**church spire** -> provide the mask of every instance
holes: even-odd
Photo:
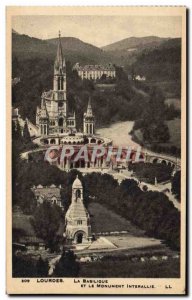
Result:
[[[57,53],[55,63],[55,67],[59,68],[63,68],[64,64],[65,66],[65,61],[63,57],[62,45],[61,42],[61,34],[59,30],[59,36],[58,40]]]
[[[59,30],[59,32],[58,43],[56,57],[54,67],[54,91],[63,91],[64,93],[64,99],[66,102],[66,71],[65,60],[63,56],[62,46],[61,41],[61,34]],[[56,95],[55,100],[58,100],[58,95]]]
[[[89,97],[88,105],[87,107],[87,111],[88,112],[84,113],[84,117],[83,124],[84,124],[83,129],[84,127],[83,131],[85,135],[93,135],[95,130],[95,124],[94,117],[91,104],[91,97]]]
[[[92,108],[91,103],[91,97],[89,97],[89,99],[87,109],[87,116],[93,116]]]

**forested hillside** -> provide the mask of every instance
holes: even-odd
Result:
[[[20,61],[39,58],[44,59],[48,58],[49,59],[54,59],[56,53],[58,38],[47,40],[43,40],[27,36],[28,35],[22,35],[12,32],[12,51],[13,57],[17,57]],[[85,43],[77,38],[69,37],[62,37],[61,40],[64,55],[66,59],[71,61],[69,62],[74,63],[78,62],[82,64],[92,64],[107,63],[111,62],[112,57],[101,49],[97,47],[90,44]]]
[[[148,49],[142,52],[137,58],[136,62],[132,66],[136,74],[144,75],[148,80],[159,81],[170,81],[174,80],[180,82],[181,78],[181,39],[172,39],[174,40],[169,40],[164,43],[159,47],[152,50]]]
[[[117,51],[121,50],[134,51],[140,50],[142,48],[144,49],[149,48],[156,47],[160,45],[165,41],[169,39],[167,38],[162,38],[155,36],[148,36],[146,37],[130,37],[122,40],[103,47],[102,48],[103,50],[108,51]]]
[[[156,37],[150,37],[138,38],[132,37],[115,43],[102,48],[102,49],[82,41],[77,38],[71,37],[62,37],[61,40],[65,58],[73,64],[77,62],[81,64],[97,64],[112,63],[119,66],[123,66],[125,71],[131,72],[134,67],[136,73],[140,73],[146,76],[148,80],[180,80],[181,47],[181,39],[168,39]],[[12,36],[12,49],[13,57],[17,57],[18,60],[22,62],[26,60],[39,58],[44,59],[54,59],[57,45],[57,38],[53,39],[45,40],[30,37],[26,35],[21,35],[13,31]]]

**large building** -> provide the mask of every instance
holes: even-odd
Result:
[[[43,149],[46,153],[48,146],[59,145],[61,150],[63,145],[69,145],[74,146],[74,153],[73,157],[68,157],[62,160],[58,159],[51,163],[56,165],[63,170],[68,170],[72,168],[89,168],[102,165],[101,161],[99,160],[95,162],[90,161],[86,161],[82,158],[75,162],[74,158],[82,146],[86,145],[89,153],[89,159],[90,157],[95,145],[102,145],[106,147],[112,144],[112,140],[106,137],[102,137],[95,133],[95,119],[91,103],[91,98],[89,97],[87,109],[83,116],[83,129],[76,128],[76,119],[75,112],[70,113],[67,96],[67,78],[65,61],[62,48],[60,34],[59,34],[56,58],[54,63],[53,86],[53,90],[51,90],[42,94],[41,102],[41,106],[37,107],[36,118],[36,125],[32,124],[29,120],[26,120],[31,137],[34,143],[38,145],[44,146]],[[35,153],[39,150],[37,150],[30,154],[30,159],[35,159]],[[29,160],[29,153],[24,153],[22,157]],[[50,152],[50,157],[55,156],[56,151],[52,150],[54,152]],[[58,158],[61,154],[61,151],[57,151]]]
[[[84,205],[83,200],[83,187],[81,182],[77,175],[77,177],[73,183],[72,188],[72,197],[71,204],[66,214],[65,219],[65,235],[68,241],[72,242],[74,244],[86,244],[91,242],[91,231],[90,218],[88,213]]]
[[[77,130],[76,125],[76,119],[75,112],[69,112],[68,106],[67,93],[67,80],[65,59],[63,55],[60,34],[59,35],[57,53],[54,65],[53,90],[48,91],[43,93],[41,99],[41,106],[37,107],[36,118],[36,127],[34,124],[34,129],[31,124],[31,126],[33,133],[38,138],[33,141],[39,143],[46,145],[53,144],[66,144],[79,145],[84,144],[85,140],[87,140],[86,136],[90,137],[94,135],[95,131],[95,120],[92,109],[91,104],[91,100],[89,99],[87,110],[83,117],[83,131]]]
[[[73,68],[73,70],[76,70],[78,74],[81,78],[82,80],[84,79],[95,80],[99,79],[104,75],[108,78],[115,78],[116,76],[116,72],[115,67],[111,64],[105,65],[88,65],[82,66],[78,63],[76,63]]]
[[[76,131],[76,123],[75,112],[70,113],[68,109],[66,83],[66,68],[65,59],[63,56],[60,34],[59,35],[57,53],[54,65],[53,90],[51,90],[42,94],[41,103],[41,108],[37,107],[36,118],[36,125],[38,126],[40,135],[47,135],[67,132],[71,132]]]
[[[33,186],[32,190],[33,192],[38,205],[43,203],[45,201],[49,202],[52,205],[56,204],[57,205],[62,208],[63,206],[61,200],[61,186],[58,187],[53,184],[50,186],[44,186],[40,185],[36,186]]]

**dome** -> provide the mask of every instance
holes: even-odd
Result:
[[[78,177],[78,174],[77,176],[73,183],[72,188],[82,188],[82,184]]]

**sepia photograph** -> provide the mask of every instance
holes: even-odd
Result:
[[[9,294],[57,293],[74,294],[185,294],[186,250],[185,240],[186,230],[186,87],[186,7],[125,7],[107,7],[100,9],[88,7],[7,7],[7,70],[9,78],[7,82],[7,124],[10,140],[8,160],[7,233],[7,289]]]

